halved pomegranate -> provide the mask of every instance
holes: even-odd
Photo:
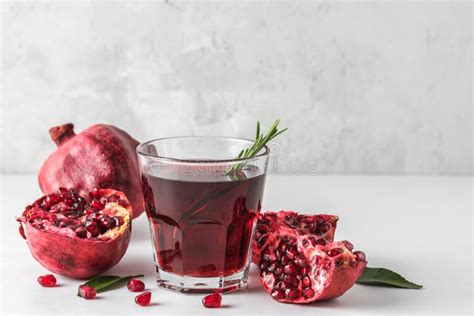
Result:
[[[31,205],[27,206],[21,217],[17,219],[20,223],[20,233],[27,241],[33,257],[48,270],[66,276],[80,279],[93,277],[106,271],[119,262],[125,253],[130,240],[132,207],[125,195],[121,192],[109,189],[94,189],[86,199],[70,189],[60,188],[58,192],[41,197]]]
[[[259,230],[261,236],[257,240],[258,248],[254,248],[257,252],[258,264],[260,271],[260,279],[266,291],[277,301],[288,303],[307,303],[339,297],[352,287],[364,269],[367,263],[363,252],[352,252],[353,246],[349,241],[337,242],[330,242],[333,238],[337,217],[329,215],[316,215],[312,216],[302,215],[292,212],[281,212],[279,213],[263,213],[256,225],[268,225],[268,231],[262,235],[262,226]],[[306,227],[308,223],[317,223],[316,228]],[[318,229],[319,225],[328,225],[322,229]],[[258,243],[264,236],[266,241]]]
[[[268,244],[273,242],[276,237],[275,232],[279,234],[284,232],[285,234],[297,236],[307,236],[309,241],[314,244],[325,245],[329,242],[333,242],[338,216],[321,214],[322,215],[307,215],[299,214],[293,211],[281,211],[279,212],[267,212],[259,214],[259,216],[256,227],[255,238],[253,244],[253,253],[252,262],[258,264],[260,261],[260,254],[262,250],[266,248]]]

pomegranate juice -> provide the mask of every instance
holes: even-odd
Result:
[[[147,207],[147,213],[150,223],[155,251],[155,260],[162,270],[183,276],[200,277],[218,277],[231,275],[240,271],[245,268],[249,256],[253,224],[256,215],[260,210],[264,187],[265,175],[252,176],[252,172],[246,172],[247,178],[237,180],[231,178],[223,172],[210,174],[195,172],[190,175],[177,177],[166,173],[159,173],[152,175],[144,175],[143,183]]]

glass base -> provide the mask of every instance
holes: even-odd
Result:
[[[183,293],[212,293],[216,292],[225,293],[241,290],[247,288],[248,272],[248,267],[242,271],[229,276],[221,277],[203,277],[201,278],[197,277],[183,276],[163,271],[157,266],[157,283],[159,287],[164,288]]]

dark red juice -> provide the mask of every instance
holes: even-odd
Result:
[[[167,272],[185,276],[200,277],[217,277],[231,275],[242,270],[246,265],[250,248],[252,229],[255,217],[260,210],[264,187],[265,175],[252,176],[252,172],[247,172],[247,178],[238,180],[232,179],[223,173],[196,172],[185,177],[176,178],[169,174],[145,175],[143,181],[145,188],[147,204],[147,212],[152,230],[156,259],[161,269]]]

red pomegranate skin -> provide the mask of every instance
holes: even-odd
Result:
[[[133,207],[133,218],[139,216],[144,210],[143,194],[141,188],[136,151],[139,142],[122,130],[112,125],[96,124],[76,135],[73,130],[73,124],[70,123],[51,128],[49,132],[53,140],[58,146],[57,150],[51,154],[41,167],[38,177],[40,187],[44,194],[50,194],[56,191],[61,187],[66,187],[74,190],[83,195],[89,192],[96,187],[114,189],[125,193]]]
[[[24,227],[30,250],[34,258],[50,271],[58,274],[76,279],[87,279],[100,274],[108,270],[119,262],[125,253],[130,240],[131,230],[127,229],[120,238],[106,241],[92,241],[84,239],[75,239],[39,230],[26,223]]]
[[[108,270],[119,262],[127,250],[131,235],[131,220],[128,219],[119,234],[112,239],[106,240],[93,240],[74,238],[37,229],[26,220],[21,220],[22,224],[31,254],[40,264],[50,271],[61,275],[76,279],[87,279],[98,275]],[[100,194],[107,195],[113,193],[117,195],[122,199],[128,201],[123,193],[118,191],[106,189],[102,189]],[[125,208],[130,215],[131,212],[131,206]]]

